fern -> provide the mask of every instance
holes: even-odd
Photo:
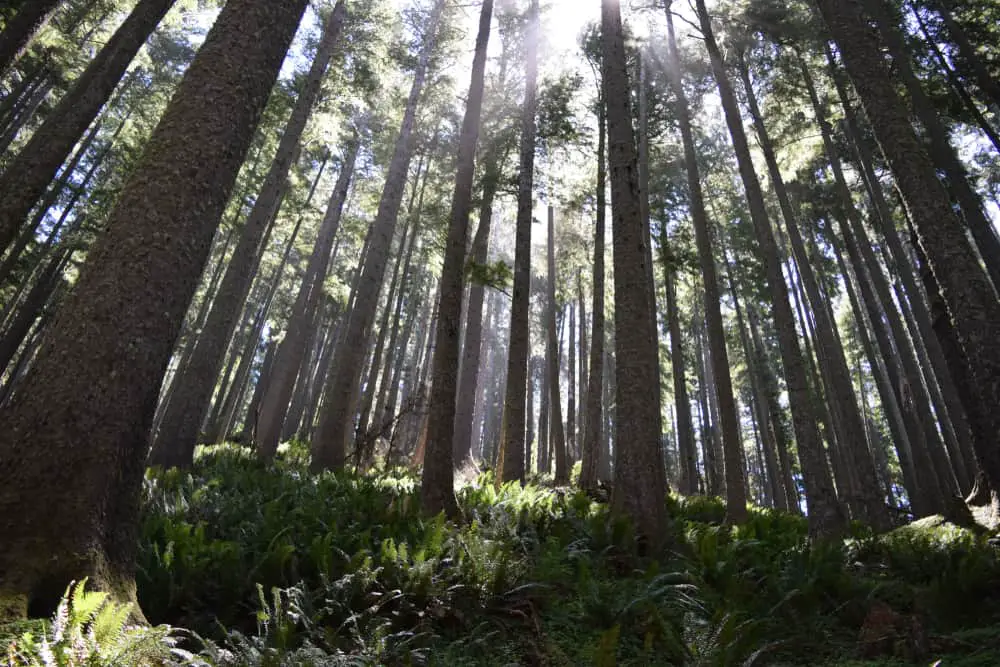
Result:
[[[132,605],[116,603],[104,592],[86,590],[86,579],[70,584],[60,602],[49,627],[39,636],[31,632],[24,633],[7,647],[7,664],[12,667],[118,667],[126,665],[156,665],[163,666],[184,665],[201,666],[210,664],[179,648],[174,629],[165,625],[151,627],[129,624]]]

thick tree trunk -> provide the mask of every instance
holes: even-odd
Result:
[[[336,352],[331,376],[325,392],[327,401],[313,444],[312,468],[316,470],[341,468],[344,464],[349,441],[354,433],[353,424],[364,361],[363,351],[368,347],[379,301],[378,296],[381,291],[413,151],[413,135],[417,109],[427,76],[431,57],[434,51],[444,5],[443,0],[437,0],[427,25],[427,33],[421,51],[391,161],[387,170],[385,183],[371,232],[371,240],[360,276],[355,304],[348,312],[343,336]]]
[[[781,270],[781,264],[761,188],[754,166],[735,95],[727,75],[721,53],[715,41],[710,20],[704,0],[697,0],[698,13],[737,157],[758,243],[764,260],[788,391],[799,456],[806,492],[810,530],[815,535],[829,537],[836,536],[846,528],[846,518],[837,500],[816,422],[813,398],[810,394],[805,365],[795,328],[787,288]]]
[[[520,165],[515,243],[514,278],[510,323],[506,381],[498,460],[497,484],[515,480],[523,483],[525,476],[525,452],[527,369],[530,347],[531,230],[532,224],[535,143],[537,131],[536,122],[537,105],[538,41],[540,34],[540,10],[538,0],[531,0],[529,22],[526,35],[525,92],[521,115]]]
[[[162,377],[210,248],[211,240],[283,60],[306,5],[306,0],[230,0],[224,7],[180,85],[110,215],[105,232],[92,250],[74,289],[51,324],[44,343],[13,402],[0,411],[5,428],[0,436],[0,518],[5,545],[0,555],[0,598],[6,613],[48,615],[71,580],[90,575],[89,585],[110,591],[119,599],[135,600],[133,569],[138,527],[138,507],[149,431]],[[35,501],[38,488],[47,488],[48,503]]]
[[[276,154],[254,206],[242,230],[204,328],[198,339],[184,376],[178,378],[180,392],[165,414],[156,440],[155,451],[159,452],[156,461],[166,467],[190,465],[199,436],[200,426],[209,406],[212,388],[224,360],[225,351],[258,269],[261,257],[267,243],[270,222],[278,212],[289,172],[300,151],[301,139],[338,41],[346,15],[345,4],[340,0],[328,19],[315,58],[283,132]]]
[[[639,189],[636,147],[629,106],[629,85],[619,0],[603,0],[602,5],[603,86],[608,121],[614,264],[616,375],[617,395],[615,425],[615,481],[612,499],[612,508],[631,517],[640,536],[653,547],[664,542],[669,519],[664,501],[667,490],[662,453],[658,353],[656,346],[656,311],[648,285],[650,259],[645,247],[649,227],[644,228]]]
[[[556,315],[557,309],[555,284],[557,279],[555,257],[555,214],[554,207],[549,205],[547,215],[548,224],[547,247],[547,262],[548,272],[546,286],[546,320],[547,366],[550,408],[550,420],[551,450],[554,461],[554,480],[557,485],[569,483],[569,473],[567,457],[567,444],[562,409],[560,373],[561,347]]]
[[[7,22],[0,34],[0,77],[4,76],[17,59],[21,56],[28,47],[36,34],[43,28],[60,4],[62,0],[33,0],[24,4],[13,18]]]
[[[932,271],[940,286],[942,296],[961,345],[966,353],[977,393],[985,406],[1000,405],[1000,348],[995,344],[1000,338],[1000,303],[989,277],[980,265],[974,249],[965,237],[965,228],[951,206],[947,192],[935,173],[933,165],[904,114],[904,108],[883,63],[876,38],[868,29],[864,7],[858,0],[816,0],[826,22],[841,49],[841,54],[895,178]],[[1000,489],[1000,449],[978,446],[976,454],[991,486]],[[994,424],[991,433],[1000,432],[1000,412],[994,411],[986,417]]]
[[[67,157],[108,100],[135,56],[176,0],[140,0],[133,11],[53,110],[0,177],[0,248],[7,248]]]

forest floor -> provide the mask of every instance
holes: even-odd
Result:
[[[655,558],[638,556],[628,524],[610,517],[606,506],[573,489],[552,489],[542,484],[494,489],[488,472],[458,493],[464,520],[458,524],[420,516],[418,479],[403,471],[364,476],[347,473],[310,476],[302,449],[286,450],[277,464],[265,467],[234,446],[204,450],[192,472],[150,472],[146,479],[138,583],[140,605],[149,621],[187,630],[158,629],[152,641],[175,643],[171,664],[228,665],[644,665],[820,665],[846,667],[913,665],[1000,666],[1000,551],[981,536],[933,517],[878,537],[858,527],[851,538],[837,543],[809,543],[804,518],[756,508],[745,525],[724,527],[722,501],[700,497],[668,499],[674,519],[670,546]],[[97,652],[90,612],[64,614],[26,638],[22,628],[0,628],[0,664],[79,665],[143,664],[142,660],[104,651],[94,662],[46,660],[43,648],[67,645],[68,625],[77,624],[76,652]],[[101,606],[76,602],[70,609]]]

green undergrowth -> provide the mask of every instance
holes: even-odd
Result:
[[[174,664],[239,665],[695,665],[837,665],[850,667],[940,663],[962,667],[1000,664],[1000,562],[995,548],[970,532],[945,524],[903,528],[878,538],[859,529],[851,540],[811,544],[802,517],[753,508],[748,522],[737,527],[723,526],[724,507],[716,498],[667,499],[674,521],[668,547],[662,553],[639,555],[630,527],[581,492],[536,486],[494,488],[489,472],[460,492],[461,522],[421,516],[418,479],[403,470],[368,477],[351,473],[309,475],[304,455],[294,449],[267,467],[235,447],[205,450],[192,472],[152,471],[147,475],[137,582],[141,607],[150,622],[188,629],[169,632],[175,643]],[[876,656],[861,653],[858,637],[870,610],[878,601],[919,624],[926,634],[926,655],[915,657],[905,652],[904,641],[889,641]]]

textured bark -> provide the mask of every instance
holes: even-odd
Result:
[[[743,481],[742,442],[739,436],[739,421],[730,372],[724,325],[721,312],[721,297],[711,234],[711,225],[705,207],[688,102],[683,85],[672,15],[669,3],[666,11],[668,31],[668,74],[677,103],[677,113],[684,149],[691,212],[704,288],[704,306],[709,348],[711,348],[712,374],[715,380],[725,465],[727,516],[729,521],[738,523],[747,519],[746,491]]]
[[[612,507],[630,517],[639,535],[654,547],[666,539],[668,517],[664,500],[667,490],[661,445],[659,371],[657,362],[655,308],[648,285],[649,258],[644,245],[649,226],[644,230],[639,187],[636,147],[629,106],[629,85],[619,0],[603,0],[602,8],[603,83],[608,125],[613,237],[616,359],[615,478]]]
[[[454,440],[456,462],[460,463],[472,455],[473,427],[476,398],[486,389],[479,376],[483,336],[483,312],[485,289],[483,285],[473,283],[469,288],[468,304],[466,310],[466,321],[456,413]],[[471,261],[478,265],[483,265],[488,261],[494,203],[501,176],[501,159],[492,151],[485,160],[485,172],[483,178],[483,192],[478,225],[470,253]]]
[[[437,346],[434,351],[434,381],[431,387],[430,403],[427,427],[427,452],[424,458],[424,471],[420,488],[420,498],[424,511],[433,514],[443,512],[452,516],[458,513],[458,504],[455,499],[455,410],[459,384],[460,334],[462,323],[462,295],[465,290],[465,251],[469,244],[469,217],[472,211],[472,191],[486,77],[486,55],[490,40],[490,25],[493,20],[493,0],[484,0],[479,15],[479,31],[476,37],[476,51],[472,61],[472,72],[455,167],[455,191],[452,198],[438,306]]]
[[[523,483],[525,475],[525,452],[527,369],[530,347],[531,226],[532,222],[537,100],[538,50],[540,11],[538,0],[531,0],[529,23],[525,39],[526,48],[525,71],[525,93],[522,109],[519,165],[520,165],[515,243],[513,296],[511,307],[506,381],[496,479],[498,483],[516,480]]]
[[[952,208],[945,188],[936,177],[933,165],[908,121],[879,52],[876,38],[867,28],[863,6],[855,0],[816,0],[822,14],[841,51],[848,72],[854,82],[877,139],[889,163],[931,269],[938,282],[943,300],[971,369],[976,391],[985,407],[1000,405],[1000,348],[995,344],[1000,338],[1000,305],[989,277],[981,267],[973,247],[968,242],[963,224]],[[1000,488],[1000,456],[991,448],[977,447],[976,453],[992,488]],[[991,433],[1000,432],[1000,412],[994,410],[987,417],[993,425]]]
[[[260,414],[250,416],[256,418],[255,441],[259,457],[266,460],[272,458],[277,449],[288,406],[305,352],[304,340],[308,335],[307,326],[315,317],[320,306],[324,283],[328,272],[333,243],[338,232],[360,145],[359,139],[355,135],[347,143],[337,182],[330,197],[305,274],[291,311],[284,338],[275,354],[275,366],[262,400]]]
[[[995,288],[1000,290],[1000,238],[985,212],[981,198],[972,186],[967,171],[950,141],[950,134],[912,67],[910,50],[898,26],[892,10],[885,0],[867,0],[863,10],[877,21],[878,34],[892,56],[895,73],[902,81],[909,95],[911,106],[927,134],[929,154],[936,166],[945,173],[949,190],[957,201]]]
[[[845,518],[836,497],[816,423],[815,412],[807,381],[806,368],[795,329],[787,288],[782,275],[780,258],[768,217],[761,187],[752,162],[750,151],[734,92],[727,76],[721,53],[715,40],[704,0],[696,0],[699,18],[706,41],[728,126],[732,137],[760,251],[763,255],[791,408],[793,423],[806,492],[810,531],[815,535],[830,537],[838,534],[846,528]]]
[[[358,399],[359,386],[365,360],[363,353],[369,344],[387,264],[413,151],[413,132],[416,121],[416,111],[427,76],[431,56],[434,51],[444,2],[437,0],[432,11],[392,157],[386,173],[386,179],[371,233],[371,240],[361,273],[355,304],[348,313],[343,336],[335,355],[332,373],[325,392],[327,400],[312,447],[312,465],[315,470],[338,468],[344,464],[349,441],[354,433],[353,420]]]
[[[983,434],[974,434],[970,429],[962,396],[972,397],[972,393],[964,392],[960,393],[954,381],[940,341],[933,328],[931,314],[922,292],[917,283],[915,271],[893,222],[893,216],[873,167],[873,159],[870,148],[863,138],[856,112],[848,97],[847,90],[840,68],[836,66],[832,53],[827,47],[827,57],[845,114],[847,133],[856,154],[876,214],[874,218],[895,262],[895,273],[903,283],[923,343],[931,360],[934,374],[940,386],[941,400],[946,406],[946,410],[938,411],[947,435],[950,430],[962,450],[971,454],[973,448],[972,439],[978,437],[983,439],[984,446],[989,446],[990,436]],[[967,456],[967,477],[972,480],[975,475],[973,456]],[[969,371],[963,371],[963,376],[969,377]]]
[[[281,197],[290,170],[300,151],[302,135],[319,94],[326,71],[338,42],[346,14],[345,6],[343,0],[335,7],[327,21],[319,47],[285,127],[274,159],[253,208],[244,225],[206,322],[184,375],[178,378],[180,392],[167,410],[157,436],[155,451],[163,453],[156,460],[164,466],[189,466],[199,437],[200,426],[209,407],[211,392],[225,357],[225,352],[257,272],[262,254],[268,240],[268,229],[281,204]]]
[[[645,258],[646,282],[649,302],[654,306],[654,325],[651,331],[651,345],[657,354],[657,368],[659,368],[658,357],[659,351],[658,330],[656,326],[655,309],[657,301],[655,287],[655,269],[653,261],[650,205],[649,166],[650,155],[649,140],[649,108],[647,89],[647,75],[646,54],[642,48],[636,50],[637,72],[635,84],[636,90],[638,121],[637,132],[639,196],[640,211],[642,219],[642,241]],[[659,430],[662,432],[662,423]]]
[[[3,30],[0,34],[0,77],[4,76],[17,59],[25,52],[35,35],[43,28],[60,4],[62,0],[32,0],[21,7],[17,14],[5,25]]]
[[[163,373],[211,246],[211,240],[284,57],[306,5],[306,0],[230,0],[224,7],[158,125],[108,219],[106,230],[92,249],[74,289],[53,320],[28,376],[11,404],[0,411],[5,428],[0,438],[0,513],[5,547],[0,554],[0,597],[49,613],[70,581],[89,574],[90,585],[108,590],[121,599],[135,599],[133,572],[140,494],[148,436]],[[48,503],[36,502],[38,488],[47,488]]]
[[[583,430],[580,486],[586,490],[596,490],[601,466],[600,456],[603,450],[603,408],[605,337],[605,258],[607,166],[606,153],[607,127],[603,92],[598,90],[598,132],[596,202],[593,271],[592,321],[589,378],[586,407],[584,411],[586,426]]]
[[[136,54],[176,0],[141,0],[132,12],[52,111],[0,177],[0,248],[7,249],[32,209],[41,197],[61,166],[109,98]]]
[[[779,168],[777,157],[757,101],[744,55],[740,52],[737,57],[748,103],[761,147],[784,220],[799,276],[815,321],[816,345],[828,383],[826,397],[834,422],[839,425],[838,439],[841,451],[832,454],[843,454],[845,472],[853,478],[844,491],[848,491],[845,498],[857,518],[881,531],[891,528],[890,518],[876,478],[874,461],[868,449],[865,426],[861,415],[843,348],[839,340],[835,323],[827,306],[828,301],[822,294],[799,229],[799,224]],[[801,54],[797,54],[803,74],[811,91],[811,76]]]
[[[548,233],[547,238],[547,263],[548,271],[546,285],[546,329],[548,386],[550,406],[550,426],[551,452],[554,463],[554,476],[556,484],[568,484],[569,478],[566,435],[562,409],[560,373],[561,342],[557,327],[555,286],[557,279],[555,257],[555,212],[553,206],[549,206],[547,214]]]

